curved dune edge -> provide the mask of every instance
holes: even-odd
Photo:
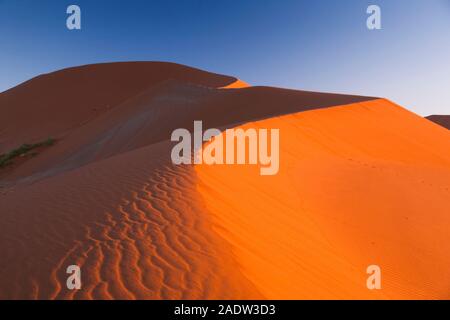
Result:
[[[417,299],[450,298],[448,290],[450,283],[450,244],[447,239],[450,228],[450,185],[450,136],[447,130],[439,127],[386,100],[379,99],[350,105],[298,113],[245,124],[240,128],[280,128],[280,172],[274,176],[259,176],[259,167],[246,165],[196,165],[195,169],[200,181],[198,189],[212,215],[214,230],[232,245],[234,255],[244,274],[267,299]],[[370,291],[366,287],[366,267],[373,264],[380,265],[382,273],[382,289]]]

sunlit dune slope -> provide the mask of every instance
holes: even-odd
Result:
[[[220,88],[223,89],[231,89],[242,88],[249,87],[249,84],[239,79],[234,82],[226,86]]]
[[[267,299],[335,299],[339,298],[378,299],[450,298],[450,243],[447,238],[450,226],[450,132],[385,100],[375,100],[349,105],[297,113],[245,124],[240,128],[280,128],[280,172],[274,176],[260,176],[258,165],[199,165],[195,167],[200,181],[198,189],[206,203],[212,217],[215,231],[232,245],[234,255],[244,274]],[[382,274],[382,290],[369,291],[366,286],[366,268],[370,265],[380,265]]]

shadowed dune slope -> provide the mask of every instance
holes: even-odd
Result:
[[[448,241],[450,226],[450,133],[386,100],[375,100],[350,105],[298,113],[245,124],[240,128],[278,128],[280,132],[280,172],[274,176],[260,176],[258,166],[196,165],[196,169],[200,182],[198,187],[213,218],[214,229],[232,245],[234,254],[245,275],[267,299],[379,299],[450,298],[450,245]],[[382,268],[382,290],[369,291],[366,286],[366,267],[376,264]]]
[[[105,112],[150,87],[164,81],[172,79],[204,86],[216,88],[225,86],[235,82],[236,78],[210,73],[178,64],[161,62],[124,62],[122,63],[109,63],[70,68],[39,76],[0,94],[0,153],[21,143],[25,140],[37,140],[60,134],[77,127]]]
[[[215,235],[211,228],[208,215],[196,192],[194,168],[185,166],[172,166],[166,155],[170,153],[170,143],[163,142],[102,161],[26,186],[0,197],[1,204],[0,245],[2,256],[0,263],[0,299],[201,299],[262,298],[262,294],[242,275],[227,243]],[[75,264],[81,267],[82,273],[82,290],[72,291],[66,288],[66,267]]]
[[[441,125],[441,126],[450,130],[450,116],[446,115],[432,115],[425,118],[437,124]]]

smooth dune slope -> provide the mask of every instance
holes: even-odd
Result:
[[[245,124],[239,128],[280,128],[280,172],[274,176],[260,176],[258,165],[199,165],[195,167],[200,181],[198,189],[202,195],[213,218],[214,229],[229,242],[245,276],[252,281],[264,296],[271,299],[385,299],[450,298],[450,244],[447,237],[450,227],[450,133],[386,100],[375,100],[349,105],[297,113]],[[366,286],[366,267],[376,264],[382,268],[382,290],[369,291]]]
[[[55,136],[64,134],[68,131],[78,127],[120,104],[144,90],[161,82],[169,80],[176,80],[214,88],[222,87],[235,82],[236,78],[215,74],[173,63],[157,62],[125,62],[121,63],[106,63],[70,68],[38,76],[20,85],[0,94],[0,153],[21,143],[25,140],[34,140],[45,139],[50,135]]]

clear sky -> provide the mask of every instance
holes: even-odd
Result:
[[[438,114],[450,114],[450,0],[261,0],[222,1],[211,0],[0,0],[0,92],[39,74],[71,66],[100,62],[144,60],[171,61],[237,77],[254,85],[267,85],[309,90],[360,94],[386,97],[421,115]],[[69,31],[66,27],[66,7],[71,4],[80,5],[82,12],[82,31]],[[366,26],[368,4],[378,4],[382,10],[382,30],[369,31]]]

